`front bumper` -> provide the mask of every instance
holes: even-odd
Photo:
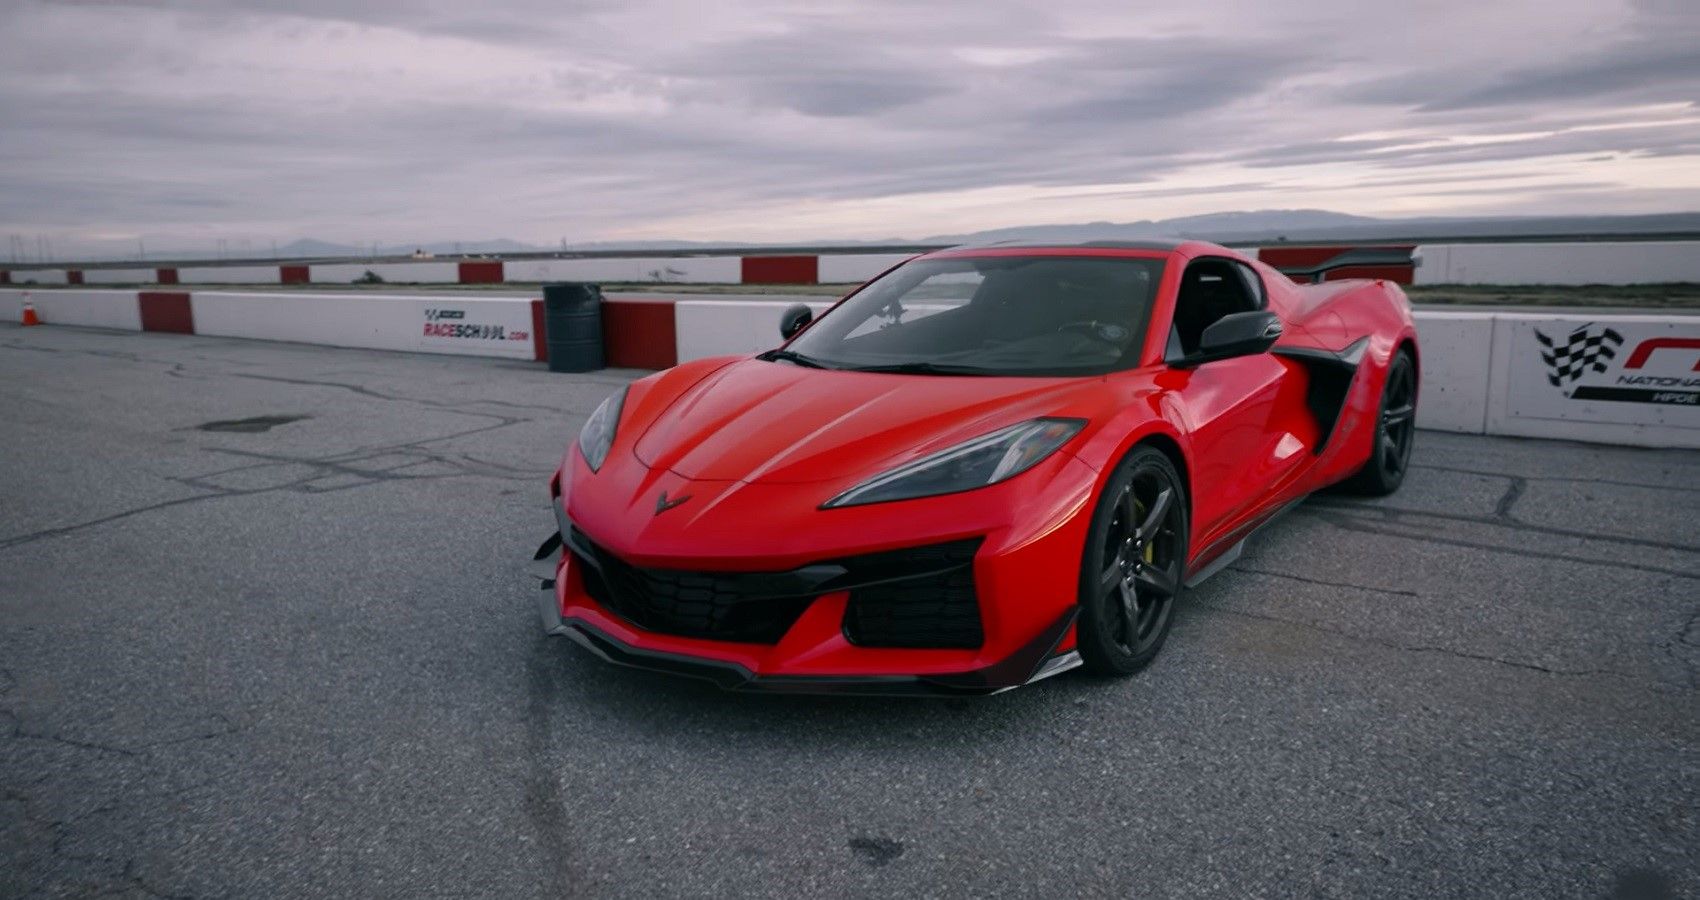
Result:
[[[647,649],[627,644],[583,618],[562,618],[550,602],[543,607],[545,632],[566,637],[610,663],[647,670],[704,679],[730,691],[795,694],[837,694],[891,696],[966,696],[994,694],[1076,668],[1081,662],[1077,650],[1059,651],[1055,648],[1072,629],[1075,615],[1071,610],[1026,651],[987,669],[953,674],[921,675],[759,675],[734,662]]]
[[[559,531],[537,551],[537,573],[551,589],[538,592],[544,630],[566,637],[612,663],[702,678],[732,691],[942,696],[996,693],[1062,672],[1081,664],[1074,648],[1077,578],[1096,472],[1066,457],[1044,478],[1006,488],[1017,496],[945,497],[907,503],[902,511],[874,507],[820,514],[811,501],[774,488],[719,500],[716,486],[666,475],[642,485],[651,497],[657,488],[697,498],[679,514],[624,508],[611,515],[610,505],[589,488],[552,503]],[[798,576],[814,577],[867,555],[960,542],[971,533],[979,544],[969,563],[983,635],[976,645],[876,645],[862,639],[847,611],[867,610],[866,599],[841,576],[809,590],[801,612],[778,632],[713,637],[657,628],[629,610],[629,596],[606,597],[607,552],[623,563],[680,573],[728,576],[741,584],[778,578],[791,595]],[[580,532],[581,514],[594,526]]]

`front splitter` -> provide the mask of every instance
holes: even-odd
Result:
[[[547,633],[566,637],[610,663],[706,680],[728,691],[788,694],[895,696],[974,696],[996,694],[1075,668],[1082,663],[1077,651],[1055,651],[1074,622],[1076,612],[1072,609],[1033,641],[1007,659],[986,668],[967,672],[930,675],[760,675],[737,663],[642,648],[626,643],[580,618],[544,615]]]

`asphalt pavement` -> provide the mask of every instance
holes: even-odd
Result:
[[[1384,502],[1318,495],[1264,532],[1240,562],[1185,598],[1163,657],[1139,678],[1106,682],[1075,674],[978,701],[729,696],[708,685],[611,667],[539,631],[524,559],[552,529],[545,478],[588,413],[634,371],[554,376],[535,364],[176,336],[6,326],[0,341],[0,896],[182,897],[952,896],[1333,897],[1699,897],[1700,881],[1700,453],[1420,433],[1406,488]]]

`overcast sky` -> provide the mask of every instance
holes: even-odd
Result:
[[[662,238],[777,241],[921,236],[1021,224],[1148,219],[1229,210],[1314,207],[1368,215],[1674,212],[1700,208],[1700,4],[1697,0],[1399,0],[1190,0],[1181,4],[1086,0],[802,0],[396,0],[392,2],[0,2],[0,234],[49,235],[62,247],[96,240],[261,247],[303,236],[362,243],[505,237],[541,243]]]

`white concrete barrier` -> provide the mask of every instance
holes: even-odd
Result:
[[[1568,285],[1605,284],[1612,285],[1700,281],[1700,242],[1684,241],[1561,242],[1557,243],[1473,243],[1420,245],[1416,251],[1422,261],[1415,271],[1415,284]]]
[[[42,285],[64,285],[69,283],[66,271],[62,269],[25,269],[10,271],[10,279],[12,284],[17,285],[37,284]]]
[[[1487,416],[1487,385],[1490,367],[1495,314],[1488,312],[1424,312],[1416,314],[1420,363],[1420,382],[1417,424],[1421,428],[1481,434],[1485,432]]]
[[[677,302],[674,307],[677,342],[677,358],[679,362],[715,355],[753,353],[772,348],[782,343],[778,330],[780,315],[791,302],[735,301],[711,301]],[[807,301],[818,316],[836,301],[829,299]]]
[[[855,255],[823,255],[819,257],[819,282],[826,284],[861,283],[869,280],[895,265],[915,256],[917,254],[859,254]]]
[[[310,267],[310,280],[315,283],[338,284],[351,284],[370,272],[388,283],[459,283],[459,265],[455,262],[436,262],[422,261],[403,263],[365,263],[315,264]]]
[[[153,284],[157,277],[156,269],[150,268],[133,268],[115,269],[83,269],[83,280],[85,284]]]
[[[534,359],[538,337],[534,333],[531,298],[454,295],[408,296],[380,293],[334,294],[298,292],[262,293],[194,292],[191,299],[196,333],[203,334],[361,348]]]
[[[741,260],[737,257],[655,257],[561,259],[527,259],[507,261],[504,266],[505,280],[519,282],[603,282],[714,283],[734,284],[741,282]]]
[[[1486,425],[1487,433],[1656,446],[1700,448],[1700,316],[1642,315],[1582,316],[1578,315],[1503,313],[1495,318]]]
[[[199,267],[178,268],[179,282],[184,285],[207,284],[278,284],[281,279],[280,269],[276,266],[207,266]]]
[[[142,330],[136,291],[121,290],[83,290],[61,289],[37,291],[16,288],[0,289],[0,319],[14,324],[20,321],[24,298],[27,293],[43,325],[68,325],[133,330]]]

